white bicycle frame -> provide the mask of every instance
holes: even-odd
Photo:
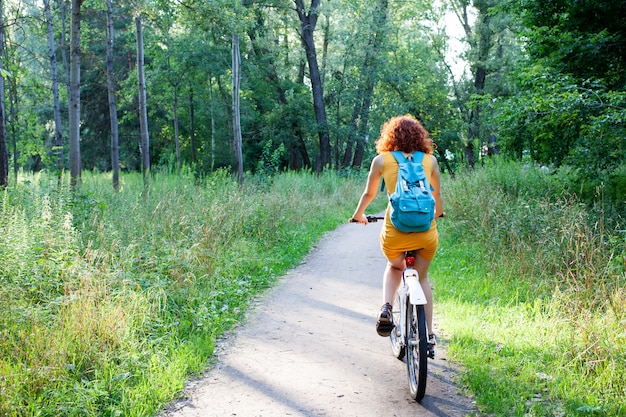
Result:
[[[406,327],[407,305],[406,301],[407,297],[411,305],[426,305],[427,301],[426,297],[419,281],[418,274],[414,268],[408,267],[404,269],[402,277],[402,283],[398,290],[400,301],[400,309],[399,322],[396,326],[400,329],[400,345],[406,347],[407,341]],[[429,334],[427,327],[426,334]]]

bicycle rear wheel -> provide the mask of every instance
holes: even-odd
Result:
[[[407,345],[406,359],[408,374],[410,392],[412,397],[418,402],[422,400],[425,394],[427,375],[427,340],[424,305],[411,305],[407,298],[407,318],[406,322],[407,330]]]
[[[392,330],[390,335],[390,339],[393,355],[400,360],[404,358],[406,349],[405,347],[406,345],[404,340],[401,340],[401,330],[399,326],[400,321],[401,307],[401,299],[399,293],[400,292],[396,292],[394,299],[392,313],[395,326]]]

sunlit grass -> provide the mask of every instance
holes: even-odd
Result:
[[[626,416],[626,373],[622,370],[626,355],[626,331],[624,241],[619,231],[604,230],[601,223],[571,196],[558,187],[559,179],[532,168],[504,164],[490,167],[455,180],[446,180],[443,188],[449,216],[441,225],[441,247],[431,273],[436,286],[436,309],[442,317],[442,327],[448,336],[450,354],[466,367],[461,379],[474,393],[484,414],[501,416]]]
[[[191,374],[202,371],[210,361],[216,338],[241,320],[251,299],[274,283],[277,277],[298,263],[323,234],[348,218],[363,187],[363,178],[341,178],[333,174],[289,173],[258,181],[254,178],[240,188],[226,172],[220,172],[198,181],[191,176],[155,175],[149,188],[145,189],[140,175],[122,175],[119,193],[113,192],[109,175],[84,173],[82,190],[72,195],[65,181],[59,188],[55,178],[40,175],[24,176],[17,186],[5,190],[0,201],[0,275],[0,415],[15,416],[143,416],[154,415],[162,406],[176,397]]]
[[[15,416],[150,416],[178,395],[189,375],[202,371],[210,361],[216,338],[242,319],[251,298],[271,285],[288,269],[296,265],[324,233],[348,219],[363,188],[364,178],[343,178],[334,174],[286,173],[273,178],[252,178],[240,189],[224,171],[205,178],[155,174],[150,189],[145,189],[140,175],[123,175],[119,193],[113,192],[109,175],[86,173],[78,195],[44,175],[24,176],[18,184],[2,192],[0,207],[0,415]],[[435,307],[451,357],[465,366],[459,382],[474,394],[482,414],[497,416],[626,416],[626,286],[625,237],[617,222],[602,221],[601,210],[589,211],[567,192],[560,177],[514,164],[498,164],[443,180],[443,191],[448,218],[439,222],[441,244],[430,273],[435,286]],[[380,198],[370,212],[382,211],[385,198]]]

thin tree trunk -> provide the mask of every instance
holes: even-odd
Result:
[[[54,36],[54,30],[50,6],[50,0],[44,0],[44,6],[47,24],[47,30],[50,62],[52,79],[53,107],[55,126],[55,131],[53,143],[53,153],[56,157],[57,169],[60,175],[63,169],[63,143],[60,106],[58,82],[58,72],[56,54],[56,48]]]
[[[194,102],[194,98],[193,89],[190,89],[189,100],[189,121],[190,141],[191,155],[192,163],[197,163],[197,158],[195,144],[195,129]]]
[[[353,149],[355,141],[356,133],[358,128],[358,124],[357,122],[362,103],[362,94],[363,96],[362,85],[357,88],[351,119],[351,123],[346,144],[344,155],[343,159],[342,168],[347,168],[350,164],[352,159],[353,153]]]
[[[9,165],[5,123],[6,119],[4,100],[5,96],[4,77],[0,75],[0,187],[6,187],[8,184],[8,169]],[[0,72],[3,72],[4,48],[5,31],[4,16],[4,1],[0,0]]]
[[[18,165],[19,153],[17,147],[17,132],[20,121],[18,107],[20,97],[17,85],[18,83],[15,77],[9,77],[5,79],[1,76],[6,96],[6,88],[8,85],[9,119],[6,118],[6,106],[5,109],[5,144],[8,153],[9,141],[11,137],[13,172],[16,179],[19,173],[19,163]],[[0,54],[0,64],[7,63],[9,62],[9,57],[7,51],[5,42],[0,40],[2,52]],[[4,34],[4,25],[0,24],[0,32]],[[6,132],[8,128],[10,132]],[[7,160],[7,168],[9,163]]]
[[[175,149],[176,155],[177,173],[180,174],[181,170],[181,155],[179,133],[178,106],[178,89],[176,84],[173,88],[174,90],[173,110],[174,126],[174,131]]]
[[[142,167],[144,186],[149,185],[150,161],[150,144],[148,128],[147,105],[146,90],[144,68],[144,57],[143,32],[141,15],[138,14],[135,19],[136,29],[137,55],[138,92],[139,110],[141,145]]]
[[[80,186],[81,178],[80,132],[80,57],[81,53],[80,46],[81,12],[81,8],[83,0],[72,0],[71,19],[70,54],[70,83],[69,106],[70,110],[69,114],[70,152],[70,165],[71,183],[72,187]]]
[[[178,88],[180,84],[180,78],[179,74],[174,74],[172,70],[170,53],[168,47],[167,65],[168,81],[173,90],[173,107],[172,105],[175,149],[176,163],[176,170],[177,174],[180,174],[182,165],[181,160],[179,125],[178,110]],[[168,41],[169,39],[169,33],[168,35]]]
[[[318,162],[316,166],[316,171],[320,172],[331,163],[330,140],[326,112],[323,97],[323,88],[317,58],[316,50],[314,40],[314,31],[317,21],[320,0],[312,0],[308,14],[306,11],[302,0],[294,0],[301,25],[301,39],[304,46],[308,65],[313,97],[314,110],[318,127],[318,131],[320,147],[320,153]]]
[[[113,57],[114,33],[113,17],[112,4],[111,0],[106,0],[107,8],[107,79],[108,93],[109,109],[111,132],[111,152],[112,184],[115,191],[119,190],[119,143],[118,122],[117,111],[116,88],[114,76]]]
[[[17,85],[15,78],[7,79],[9,88],[9,103],[10,123],[8,123],[8,127],[10,130],[10,136],[12,139],[11,143],[13,152],[12,157],[14,177],[17,178],[19,171],[19,163],[18,165],[19,153],[17,147],[17,128],[19,125],[20,121],[19,117],[20,113],[18,110],[19,101],[19,97]],[[6,60],[6,49],[4,54],[0,56]],[[8,136],[6,141],[8,150]],[[6,121],[5,123],[5,129],[7,126]]]
[[[211,155],[210,170],[213,171],[215,164],[215,153],[216,149],[215,132],[215,121],[213,93],[213,89],[212,76],[209,76],[209,84],[210,104],[209,109],[210,107],[211,123]]]
[[[240,120],[240,70],[241,64],[240,59],[239,40],[239,36],[235,34],[232,38],[232,102],[233,124],[233,144],[237,166],[237,172],[238,182],[241,186],[243,183],[243,168],[242,145],[242,138]]]
[[[64,83],[66,87],[66,90],[69,97],[70,86],[69,82],[70,78],[70,67],[68,55],[67,25],[67,0],[58,0],[60,10],[61,14],[61,29],[59,46],[61,53],[64,71],[65,71]],[[69,99],[68,101],[68,112],[69,110]]]

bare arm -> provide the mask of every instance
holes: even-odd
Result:
[[[433,188],[433,195],[435,199],[436,203],[435,212],[435,218],[439,218],[443,213],[443,203],[440,188],[440,173],[437,160],[434,155],[430,155],[432,163],[431,181],[431,185]]]
[[[377,155],[372,161],[365,189],[361,196],[357,207],[352,217],[355,220],[359,223],[367,225],[368,221],[364,213],[368,206],[376,196],[380,184],[380,180],[382,176],[383,159],[384,159],[383,155]]]

